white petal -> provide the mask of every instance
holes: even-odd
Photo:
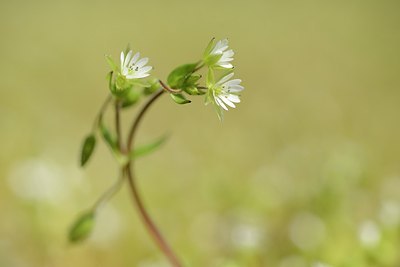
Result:
[[[123,69],[124,63],[124,52],[121,52],[120,56],[121,66],[121,71]]]
[[[136,64],[136,66],[140,68],[142,67],[148,63],[149,59],[146,57],[147,58],[143,58],[139,60]]]
[[[234,86],[229,86],[227,90],[225,91],[230,92],[240,92],[245,89],[243,88],[245,87],[238,85],[232,85]]]
[[[225,84],[225,85],[230,86],[238,85],[240,84],[242,80],[240,79],[232,79],[234,80],[227,81]]]
[[[230,93],[227,97],[229,100],[230,101],[234,103],[240,103],[240,100],[239,96],[231,94]]]
[[[219,60],[218,62],[220,63],[233,61],[233,58],[229,57],[226,57],[222,56]]]
[[[129,79],[134,79],[143,78],[148,76],[151,74],[145,73],[135,73],[133,74],[127,75],[126,78]]]
[[[220,79],[216,84],[217,85],[219,85],[224,83],[234,76],[234,73],[231,73],[227,75]]]
[[[131,61],[131,65],[132,64],[136,63],[140,56],[140,54],[138,51],[133,57]]]
[[[132,50],[130,50],[127,55],[124,62],[124,66],[127,67],[128,67],[128,65],[132,56],[132,52],[133,54]]]
[[[226,64],[220,64],[218,65],[224,68],[233,68],[233,65],[228,63]]]
[[[149,71],[153,68],[150,66],[146,66],[142,68],[140,68],[138,72],[143,72],[144,73]]]
[[[215,99],[218,105],[222,107],[223,109],[228,110],[224,103],[217,97]]]
[[[234,55],[234,51],[233,50],[229,50],[225,52],[224,51],[224,56],[227,57],[232,57]]]
[[[218,97],[220,98],[220,99],[229,106],[233,108],[237,107],[226,97],[227,96],[222,95]]]

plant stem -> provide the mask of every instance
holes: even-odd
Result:
[[[111,187],[106,190],[96,202],[93,207],[93,211],[94,209],[96,212],[102,208],[105,203],[109,200],[119,191],[122,186],[125,179],[124,178],[122,172],[119,178],[118,176],[118,179]]]
[[[92,131],[95,132],[97,129],[104,113],[107,108],[108,105],[112,99],[112,95],[110,93],[102,105],[98,113],[94,122]]]
[[[125,150],[122,143],[121,125],[120,120],[121,101],[117,100],[116,99],[115,106],[115,125],[117,137],[117,145],[121,153],[123,154]]]
[[[151,218],[144,205],[136,186],[134,172],[133,173],[134,165],[134,161],[135,160],[131,159],[124,168],[123,171],[127,176],[129,183],[129,187],[133,197],[134,202],[137,207],[140,214],[143,222],[149,233],[152,237],[159,248],[165,255],[170,262],[174,267],[182,267],[182,265],[170,246],[164,238],[159,230]],[[132,126],[129,133],[127,143],[126,152],[129,153],[133,151],[134,143],[133,141],[139,125],[144,115],[151,105],[163,94],[164,90],[161,89],[155,93],[142,108],[133,122]],[[116,107],[116,113],[119,114],[120,106]],[[117,129],[120,127],[117,121]],[[120,135],[119,133],[118,139],[120,139]]]
[[[160,79],[159,82],[163,89],[170,93],[174,94],[178,94],[182,92],[182,90],[180,89],[173,89],[169,87],[163,82]]]

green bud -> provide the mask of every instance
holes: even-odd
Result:
[[[95,134],[90,134],[90,135],[86,137],[83,143],[81,151],[81,160],[80,162],[82,167],[84,166],[91,156],[94,150],[96,143],[96,139],[94,135]]]
[[[156,78],[153,79],[149,81],[149,86],[145,87],[143,91],[144,94],[146,95],[150,95],[157,91],[160,87],[161,86],[158,79]]]
[[[92,231],[94,226],[95,220],[95,215],[93,211],[88,211],[90,212],[85,213],[78,218],[75,222],[70,229],[69,234],[69,241],[74,243],[77,242],[82,241],[88,237]]]
[[[184,90],[187,94],[192,95],[201,95],[205,94],[205,92],[200,90],[195,86],[191,86],[193,87],[185,87]]]
[[[178,104],[184,104],[191,103],[191,101],[187,99],[181,94],[170,94],[171,98]]]
[[[141,96],[141,93],[139,89],[135,87],[131,87],[133,88],[127,89],[125,94],[121,97],[122,101],[122,107],[125,108],[133,105],[136,103],[137,103]]]
[[[168,84],[171,88],[176,89],[181,89],[185,83],[187,78],[190,76],[199,64],[201,62],[197,62],[197,63],[181,65],[174,69],[169,75],[167,79]]]

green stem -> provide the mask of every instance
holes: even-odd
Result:
[[[112,95],[110,94],[103,103],[95,119],[92,130],[93,134],[97,130],[102,119],[104,113],[112,99]]]
[[[173,267],[182,267],[182,265],[170,246],[162,235],[160,231],[155,224],[151,218],[144,205],[139,193],[135,182],[135,178],[133,170],[134,168],[134,161],[132,158],[125,167],[123,172],[128,176],[129,185],[133,198],[134,202],[137,207],[140,214],[143,222],[147,229],[149,233],[152,237],[159,248],[169,260]],[[127,147],[128,153],[134,150],[134,145],[133,141],[139,125],[144,115],[151,105],[165,92],[161,89],[155,93],[141,109],[133,123],[128,136]]]
[[[120,175],[120,176],[114,184],[107,190],[106,190],[96,202],[93,207],[93,210],[96,212],[102,208],[104,204],[108,201],[119,191],[123,184],[124,178],[123,174]]]

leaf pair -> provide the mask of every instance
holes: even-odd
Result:
[[[128,159],[138,158],[149,154],[155,151],[160,148],[162,144],[164,144],[168,137],[169,136],[165,135],[148,144],[143,145],[138,147],[131,152]],[[94,151],[96,144],[96,138],[94,134],[89,134],[85,139],[82,146],[81,152],[81,156],[80,165],[84,167],[92,155]],[[100,127],[101,133],[103,138],[113,151],[118,151],[116,139],[106,127],[103,123]],[[121,161],[125,161],[122,158]]]

